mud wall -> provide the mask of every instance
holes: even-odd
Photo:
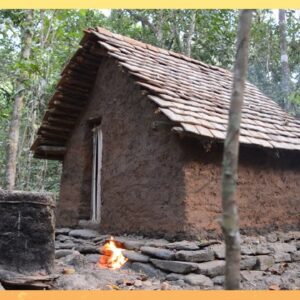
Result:
[[[300,229],[300,189],[299,185],[300,179],[300,167],[299,154],[286,152],[268,151],[257,148],[241,147],[240,153],[237,188],[237,201],[239,209],[240,225],[242,232],[250,234],[267,232],[278,229],[282,230],[295,229]],[[187,227],[192,235],[198,235],[202,236],[220,234],[220,228],[218,221],[221,214],[221,168],[223,145],[215,144],[207,152],[198,141],[189,139],[184,145],[187,159],[184,169],[185,174],[186,204]]]
[[[64,161],[58,217],[58,221],[61,226],[69,226],[76,225],[79,219],[89,219],[90,211],[92,164],[92,133],[87,121],[91,117],[102,116],[103,148],[102,179],[101,193],[102,197],[102,219],[100,227],[103,232],[116,233],[138,233],[159,236],[206,236],[220,231],[217,221],[221,211],[220,181],[222,145],[215,145],[207,152],[198,140],[187,138],[181,139],[166,129],[155,131],[150,127],[153,121],[161,120],[166,121],[166,117],[155,113],[157,107],[145,98],[129,76],[122,72],[112,59],[102,61],[94,90],[87,108],[80,119],[68,144],[68,150]],[[292,159],[288,157],[275,158],[259,149],[242,149],[238,187],[241,225],[243,229],[257,229],[262,230],[299,224],[299,189],[296,182],[300,179],[300,165],[288,165]]]
[[[183,154],[177,138],[166,129],[159,131],[154,131],[151,127],[153,120],[167,120],[164,116],[155,113],[157,107],[143,96],[133,81],[117,67],[113,61],[108,59],[100,65],[96,86],[87,108],[76,127],[68,145],[67,153],[64,160],[58,216],[58,221],[61,226],[76,225],[79,219],[88,219],[90,212],[92,161],[92,135],[87,120],[93,116],[102,116],[101,128],[103,135],[103,153],[101,189],[102,201],[102,215],[101,230],[112,233],[131,232],[138,232],[145,234],[179,233],[183,231],[185,217],[183,159]]]

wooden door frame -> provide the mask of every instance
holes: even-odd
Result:
[[[92,176],[92,180],[91,203],[91,222],[101,223],[101,203],[102,205],[101,198],[101,174],[102,162],[103,140],[103,136],[100,124],[92,129],[93,135],[93,149]]]

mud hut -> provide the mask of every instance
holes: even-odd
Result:
[[[76,226],[80,220],[92,220],[103,232],[116,233],[139,233],[151,235],[182,236],[202,236],[219,230],[217,220],[221,212],[220,178],[223,141],[225,136],[232,81],[232,73],[224,69],[206,64],[183,55],[162,49],[113,33],[101,28],[86,30],[80,47],[64,69],[56,90],[50,101],[32,149],[36,158],[59,160],[63,162],[63,169],[57,215],[58,224],[62,226]],[[247,82],[240,140],[241,144],[238,187],[238,201],[241,227],[243,231],[279,229],[299,227],[300,137],[300,121],[287,114],[273,101],[267,97],[253,85]]]

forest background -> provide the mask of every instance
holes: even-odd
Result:
[[[167,49],[182,53],[204,62],[232,70],[235,58],[235,45],[238,17],[238,10],[1,10],[0,15],[0,182],[0,187],[7,187],[7,168],[15,165],[14,189],[58,192],[61,172],[61,162],[33,159],[30,149],[47,106],[47,102],[53,93],[61,71],[77,48],[85,28],[99,26],[120,34]],[[248,80],[259,87],[264,93],[276,101],[288,112],[296,117],[300,117],[300,12],[295,10],[257,10],[253,16],[249,54],[249,63]],[[15,152],[16,159],[10,153]]]

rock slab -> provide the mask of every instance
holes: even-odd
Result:
[[[74,229],[76,230],[71,230],[69,233],[69,235],[76,238],[87,239],[91,239],[96,238],[99,234],[98,232],[93,230],[87,229]]]
[[[259,255],[261,256],[257,256],[258,266],[258,268],[262,271],[268,270],[270,268],[274,265],[275,261],[273,257],[272,256],[264,255]]]
[[[71,255],[75,255],[80,253],[77,251],[72,250],[68,249],[59,249],[61,250],[56,250],[55,253],[55,258],[58,259],[59,259],[66,256]]]
[[[153,247],[144,246],[140,248],[140,249],[142,253],[147,255],[150,256],[162,259],[168,260],[172,260],[175,256],[174,252],[166,249],[157,248]]]
[[[214,254],[218,259],[225,259],[225,245],[223,244],[219,244],[215,245],[212,245],[210,248],[211,252],[212,250]]]
[[[71,230],[70,228],[56,228],[55,233],[57,235],[61,234],[64,235],[68,235]]]
[[[197,274],[198,273],[211,277],[213,277],[224,274],[225,266],[225,261],[217,260],[213,261],[198,264]]]
[[[169,249],[182,250],[198,250],[199,248],[198,244],[196,242],[184,241],[178,241],[180,242],[167,243],[165,247]]]
[[[140,253],[133,251],[125,250],[121,252],[123,253],[123,255],[131,261],[146,263],[149,261],[149,257]]]
[[[208,277],[204,275],[198,274],[190,274],[185,276],[184,276],[183,280],[188,284],[193,286],[197,286],[207,288],[212,288],[214,284],[212,280]]]
[[[254,256],[246,256],[241,259],[240,265],[240,269],[243,270],[251,270],[256,266],[257,262],[257,258]]]
[[[296,251],[297,250],[295,245],[290,244],[286,243],[282,243],[278,242],[277,243],[273,243],[269,245],[269,249],[274,252],[283,252],[292,253]]]
[[[184,274],[190,273],[197,270],[198,268],[198,264],[194,263],[184,262],[175,261],[171,261],[155,259],[150,259],[151,263],[156,266],[156,267],[166,271],[175,273]]]
[[[133,262],[130,267],[133,270],[137,272],[142,273],[150,277],[164,278],[165,277],[165,273],[157,269],[151,265],[146,263],[134,262]]]
[[[292,260],[295,261],[300,261],[300,251],[295,251],[295,252],[291,254]]]
[[[214,252],[208,249],[209,250],[198,250],[194,251],[182,250],[178,251],[175,255],[175,259],[178,260],[182,261],[195,262],[203,262],[210,261],[214,259]]]

